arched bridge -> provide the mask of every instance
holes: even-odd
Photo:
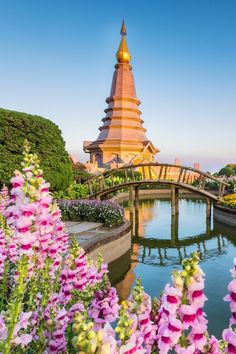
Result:
[[[227,185],[224,181],[209,174],[193,168],[169,164],[149,163],[134,165],[126,165],[116,169],[112,169],[91,178],[87,182],[90,198],[97,198],[118,190],[123,190],[130,186],[136,187],[137,188],[142,185],[151,185],[155,184],[172,186],[176,189],[184,189],[194,193],[196,193],[215,202],[219,201],[223,197],[225,189]],[[206,188],[209,183],[213,184],[217,192],[216,194]]]

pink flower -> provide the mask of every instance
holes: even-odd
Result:
[[[12,187],[13,189],[21,187],[24,185],[24,179],[22,175],[20,174],[16,176],[11,179],[10,181],[12,185]]]
[[[115,337],[115,332],[111,326],[110,323],[107,322],[104,327],[102,331],[103,337],[103,345],[100,349],[100,352],[106,354],[118,354],[117,347],[117,343]],[[106,346],[106,349],[103,347]]]
[[[213,336],[211,336],[209,343],[210,347],[209,354],[220,354],[219,344],[217,339]]]
[[[177,310],[180,304],[182,293],[180,289],[177,289],[169,284],[167,284],[164,290],[164,292],[162,298],[162,302],[163,306],[170,314],[174,314]]]
[[[15,326],[13,334],[16,337],[20,331],[20,330],[25,329],[30,325],[30,319],[32,315],[32,314],[31,310],[30,312],[22,312],[19,317],[17,324]]]
[[[186,348],[181,347],[180,345],[176,345],[175,348],[176,353],[179,354],[196,354],[194,353],[198,354],[197,353],[196,349],[193,343],[192,345],[191,345]]]
[[[24,217],[22,215],[22,217],[18,219],[16,223],[16,227],[18,231],[19,232],[21,233],[25,233],[29,231],[32,224],[32,220],[31,222],[30,218]]]
[[[158,347],[160,351],[160,353],[165,354],[170,353],[168,352],[172,349],[173,345],[171,338],[171,337],[168,336],[163,334],[164,335],[160,335],[158,339]]]
[[[223,340],[227,342],[228,343],[227,352],[227,353],[231,354],[235,354],[236,352],[236,334],[233,330],[229,329],[225,329],[222,334]]]
[[[228,288],[229,294],[224,297],[224,300],[230,302],[230,307],[232,312],[236,312],[236,279],[234,279],[229,283]]]
[[[75,304],[71,306],[71,307],[67,313],[67,315],[71,321],[73,319],[75,312],[83,312],[84,310],[84,306],[83,304],[78,302],[78,303]]]
[[[9,204],[9,198],[10,200],[9,196],[8,189],[7,187],[3,187],[1,191],[0,192],[0,213],[3,214],[6,208]]]
[[[169,319],[168,325],[166,331],[167,336],[169,336],[174,344],[176,344],[178,341],[182,333],[182,329],[183,327],[181,321],[175,318],[174,316],[170,316]]]
[[[230,325],[232,325],[236,324],[236,312],[232,312],[230,320]]]
[[[139,343],[137,343],[137,339],[135,335],[136,334],[133,334],[126,344],[122,345],[120,348],[119,354],[145,354],[146,351],[141,347]]]
[[[52,198],[48,196],[43,197],[40,201],[40,206],[44,209],[48,208],[52,201]]]
[[[33,216],[35,212],[37,207],[36,206],[35,204],[28,204],[26,205],[20,205],[20,211],[21,211],[23,216],[29,218]]]
[[[205,302],[207,299],[203,292],[204,286],[204,281],[199,281],[201,282],[195,282],[191,285],[189,286],[188,291],[188,297],[191,302],[198,307],[203,307]]]
[[[104,323],[108,322],[112,323],[113,322],[117,319],[120,307],[118,304],[119,299],[118,298],[117,294],[116,289],[111,287],[106,291],[107,290],[102,291],[100,290],[95,293],[95,295],[94,300],[93,300],[89,310],[89,316],[94,319],[95,323],[99,326]]]
[[[33,338],[31,334],[23,334],[19,335],[12,340],[12,343],[16,344],[14,345],[19,345],[24,348],[25,347],[27,347],[30,342],[31,342]]]
[[[0,340],[4,341],[5,339],[6,341],[7,335],[7,328],[3,319],[2,315],[0,313]]]
[[[183,328],[186,329],[187,329],[194,324],[196,317],[196,308],[192,305],[181,305],[181,306],[179,310],[179,314],[183,324]]]
[[[42,183],[40,186],[40,192],[43,193],[48,193],[49,191],[50,184],[48,183]]]
[[[202,350],[203,348],[207,343],[207,339],[205,334],[207,331],[207,327],[205,323],[196,323],[192,329],[192,330],[188,336],[188,338],[191,344],[194,344],[197,349]]]

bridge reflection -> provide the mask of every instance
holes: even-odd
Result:
[[[205,232],[197,235],[190,235],[186,237],[179,237],[179,215],[172,215],[170,229],[170,239],[165,239],[150,237],[142,237],[145,233],[145,228],[148,222],[153,219],[153,208],[145,206],[141,207],[130,214],[130,220],[132,220],[132,250],[122,257],[124,259],[117,260],[115,264],[109,265],[111,282],[116,285],[120,298],[125,299],[129,293],[135,280],[135,275],[134,270],[138,263],[160,267],[176,267],[181,263],[182,259],[190,255],[193,250],[200,250],[203,263],[207,259],[214,257],[219,257],[227,252],[227,245],[229,241],[236,246],[236,235],[232,236],[232,228],[226,226],[210,219],[206,217],[206,223]],[[153,203],[150,199],[149,203]]]

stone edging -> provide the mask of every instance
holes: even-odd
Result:
[[[236,227],[236,210],[226,207],[219,205],[214,205],[214,217],[216,220],[228,225]]]
[[[93,251],[103,245],[105,245],[120,238],[121,238],[129,233],[131,229],[131,224],[128,220],[124,220],[126,221],[121,225],[117,227],[112,228],[111,231],[106,232],[105,234],[96,236],[96,239],[92,239],[87,241],[88,242],[83,243],[83,249],[87,252],[85,253],[89,253]]]
[[[235,215],[236,217],[236,209],[231,208],[227,207],[217,204],[216,205],[215,203],[214,208],[223,211],[221,212],[226,212],[226,213]]]

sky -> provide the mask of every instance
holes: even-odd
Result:
[[[140,108],[149,139],[161,150],[157,157],[160,162],[173,162],[177,156],[183,165],[191,165],[195,162],[200,162],[203,170],[215,171],[226,164],[236,162],[236,0],[128,0],[124,1],[102,0],[0,0],[0,107],[40,115],[52,120],[61,128],[68,152],[75,155],[82,161],[88,160],[89,156],[84,154],[82,148],[83,140],[96,140],[106,106],[105,100],[109,95],[114,66],[116,62],[115,55],[121,38],[119,33],[122,19],[125,19],[128,34],[126,38],[132,57],[131,61],[135,80],[137,95],[141,102]]]

